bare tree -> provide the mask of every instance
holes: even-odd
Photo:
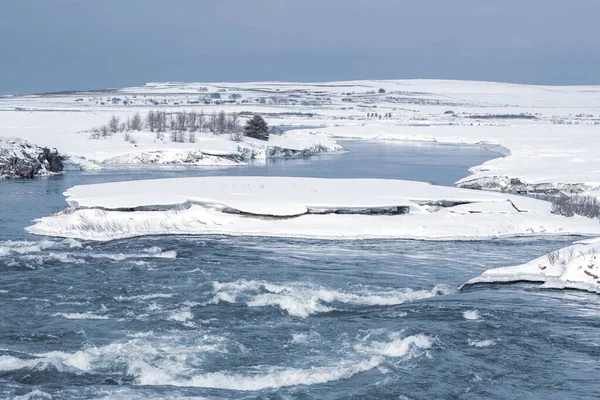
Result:
[[[206,117],[203,110],[201,110],[199,114],[197,116],[197,122],[198,130],[201,132],[203,132],[205,128],[206,121]]]
[[[157,112],[158,116],[159,130],[161,132],[166,132],[167,128],[167,115],[166,111],[162,110],[164,111],[159,111]]]
[[[157,126],[158,125],[157,120],[157,116],[155,112],[153,111],[149,111],[146,117],[146,123],[151,132],[153,132],[158,131]]]
[[[105,138],[109,136],[110,136],[109,130],[107,126],[108,125],[103,125],[99,128],[100,130],[101,136]]]
[[[216,135],[217,132],[217,124],[218,116],[216,112],[213,112],[210,117],[209,122],[209,131]]]
[[[117,116],[113,115],[109,121],[108,126],[109,131],[112,133],[116,133],[119,131],[120,123],[119,125],[120,121],[119,118]]]
[[[227,118],[225,112],[221,110],[218,114],[217,117],[216,126],[216,130],[218,134],[222,134],[225,132],[227,123],[226,125]]]
[[[239,121],[239,117],[237,113],[233,112],[228,116],[227,121],[227,131],[231,134],[233,134],[240,130]]]
[[[187,120],[186,124],[189,131],[194,133],[197,129],[197,114],[195,110],[192,111],[188,112],[187,116]]]
[[[141,117],[139,113],[135,113],[132,118],[129,125],[131,130],[135,130],[140,131],[142,130],[142,121]]]
[[[181,112],[176,113],[176,130],[181,131],[181,132],[186,131],[186,127],[187,115],[185,111]]]

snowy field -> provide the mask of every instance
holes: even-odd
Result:
[[[77,92],[0,97],[0,135],[24,138],[35,144],[57,149],[62,153],[83,158],[94,163],[194,163],[202,165],[230,164],[231,160],[219,156],[253,153],[263,158],[268,146],[301,150],[339,151],[335,144],[320,134],[333,137],[433,141],[455,143],[475,143],[500,145],[506,149],[507,156],[473,167],[471,176],[464,178],[460,183],[469,187],[500,189],[513,186],[518,182],[529,190],[543,190],[552,186],[571,191],[599,189],[600,159],[596,156],[600,148],[596,136],[600,128],[600,86],[550,87],[467,81],[396,80],[392,81],[358,81],[319,83],[153,83],[140,87],[90,92]],[[242,124],[251,113],[261,113],[271,126],[320,127],[290,132],[282,137],[272,137],[272,143],[233,142],[223,135],[197,134],[197,143],[173,143],[167,139],[158,141],[151,132],[133,132],[133,143],[127,142],[121,132],[107,139],[90,140],[89,130],[106,123],[113,114],[124,120],[139,112],[143,118],[151,110],[164,110],[170,113],[189,111],[240,113]],[[194,151],[208,155],[202,159],[188,153]]]
[[[471,240],[523,235],[600,234],[600,225],[598,221],[582,217],[569,218],[552,214],[548,202],[519,196],[431,185],[419,182],[369,179],[338,179],[247,177],[202,177],[136,181],[77,186],[65,192],[70,207],[63,212],[36,220],[28,231],[35,234],[94,240],[106,240],[147,235],[182,234],[216,234],[337,239],[376,238],[403,238],[437,240]]]

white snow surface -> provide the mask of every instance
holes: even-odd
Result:
[[[460,239],[465,240],[521,235],[564,234],[600,234],[600,223],[581,217],[568,218],[551,214],[549,202],[506,194],[437,186],[421,182],[373,179],[331,179],[264,177],[199,177],[136,181],[77,186],[64,192],[71,208],[57,214],[36,220],[27,230],[35,234],[95,240],[104,240],[154,234],[214,234],[324,238],[406,238],[436,240]],[[378,212],[393,212],[404,208],[409,213],[390,215],[364,214]]]
[[[577,289],[600,293],[600,240],[596,239],[577,242],[571,246],[559,249],[521,265],[491,269],[486,271],[478,277],[467,282],[465,286],[483,283],[500,283],[531,282],[542,283],[541,288],[558,289]]]
[[[269,144],[246,141],[240,145],[260,157],[268,146],[302,149],[313,148],[320,142],[330,151],[337,148],[324,135],[339,138],[436,141],[440,142],[493,144],[503,146],[507,155],[472,168],[472,175],[463,179],[462,183],[478,179],[517,179],[526,183],[563,183],[586,184],[588,189],[600,189],[600,141],[596,140],[600,125],[600,86],[539,86],[486,82],[428,80],[366,80],[356,81],[312,83],[286,82],[220,83],[192,83],[178,82],[150,83],[144,86],[93,92],[74,92],[0,97],[0,135],[20,137],[38,145],[58,149],[61,153],[97,163],[108,162],[180,162],[187,160],[200,165],[215,165],[215,160],[181,156],[188,151],[198,151],[213,156],[242,154],[237,144],[226,137],[198,134],[197,143],[175,143],[157,140],[151,132],[132,132],[136,144],[125,142],[121,133],[109,139],[90,140],[85,130],[107,123],[111,115],[117,115],[123,120],[138,112],[144,117],[149,110],[181,111],[202,110],[208,116],[214,112],[261,113],[271,126],[316,127],[287,132],[283,137],[273,137]],[[162,152],[159,157],[139,154]],[[523,114],[531,119],[513,118]],[[391,112],[391,118],[378,117]]]

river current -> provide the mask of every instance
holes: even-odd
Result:
[[[341,143],[351,153],[291,160],[272,160],[267,164],[223,169],[189,168],[131,168],[87,173],[70,171],[63,175],[26,181],[10,180],[0,182],[0,350],[0,398],[37,399],[190,399],[219,398],[320,399],[324,398],[423,399],[599,399],[600,301],[597,295],[573,291],[549,291],[525,284],[476,287],[463,292],[456,290],[463,282],[489,268],[520,263],[571,242],[574,237],[540,237],[467,242],[434,242],[395,240],[334,241],[215,236],[147,237],[101,243],[30,236],[23,229],[31,220],[65,208],[63,191],[76,184],[134,179],[210,175],[275,175],[337,177],[373,177],[422,180],[447,185],[466,175],[468,167],[496,156],[478,147],[356,141]]]

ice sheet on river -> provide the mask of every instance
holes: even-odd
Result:
[[[201,177],[136,181],[77,186],[65,191],[69,208],[55,215],[36,220],[27,230],[35,234],[96,240],[106,240],[146,235],[181,234],[220,234],[287,237],[340,238],[408,238],[437,240],[460,239],[477,239],[530,234],[597,234],[600,230],[600,223],[581,217],[567,218],[551,214],[549,203],[525,197],[431,185],[421,182],[369,179],[335,179],[256,177]]]

